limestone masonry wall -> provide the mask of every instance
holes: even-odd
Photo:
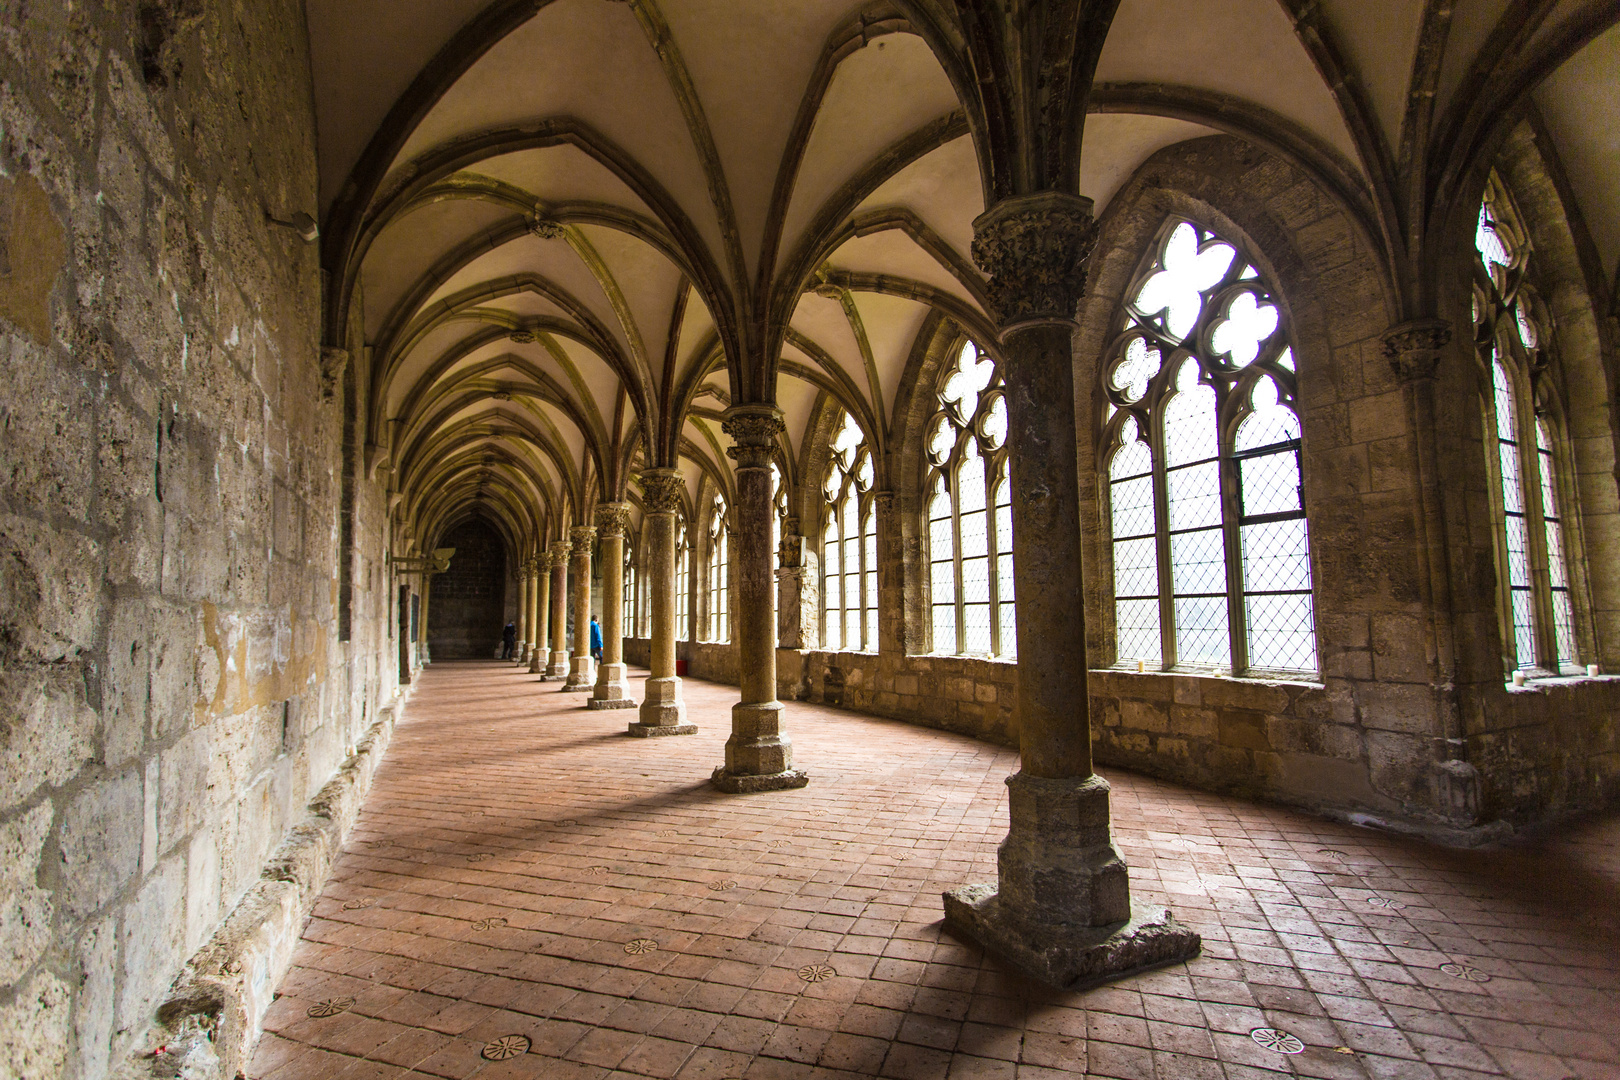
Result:
[[[273,850],[369,729],[396,686],[377,493],[356,491],[356,595],[348,642],[337,640],[342,446],[341,394],[321,381],[317,249],[265,217],[316,212],[314,135],[303,12],[298,0],[246,0],[228,5],[84,0],[75,4],[5,4],[0,13],[0,610],[0,1076],[102,1078],[137,1046],[174,977],[258,881]],[[238,975],[276,982],[279,970]]]

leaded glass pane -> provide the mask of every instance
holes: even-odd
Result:
[[[1530,583],[1529,576],[1528,541],[1526,521],[1522,516],[1509,516],[1506,521],[1509,559],[1509,580],[1510,586],[1528,588]]]
[[[1307,526],[1303,517],[1244,526],[1241,531],[1242,537],[1245,592],[1309,591],[1311,587]]]
[[[989,586],[990,564],[988,557],[964,558],[962,562],[962,589],[964,601],[968,603],[987,603],[989,599]]]
[[[1219,528],[1171,535],[1171,560],[1173,588],[1176,595],[1197,594],[1224,594],[1226,590],[1225,557],[1222,531]]]
[[[1177,597],[1174,602],[1177,636],[1178,660],[1183,663],[1230,668],[1230,646],[1227,603],[1225,595],[1216,597]]]
[[[1268,670],[1313,672],[1317,669],[1312,600],[1310,592],[1290,594],[1250,594],[1245,597],[1246,617],[1249,627],[1247,645],[1251,667]]]
[[[1114,483],[1111,488],[1113,535],[1118,538],[1150,534],[1154,531],[1155,515],[1151,477],[1140,477],[1132,480]]]
[[[931,587],[934,603],[939,604],[948,603],[954,605],[956,598],[955,573],[955,565],[953,560],[947,560],[932,563],[930,568],[931,574]]]
[[[958,482],[958,509],[961,514],[983,510],[986,505],[985,467],[983,457],[979,454],[975,446],[970,442],[964,449]]]
[[[927,447],[934,460],[938,462],[943,462],[952,449],[955,439],[955,431],[948,418],[942,415],[936,421],[928,438]]]
[[[1005,657],[1015,657],[1017,652],[1016,639],[1016,625],[1014,604],[1004,602],[999,605],[999,615],[1000,651],[998,655]]]
[[[1488,270],[1493,264],[1507,267],[1511,262],[1511,257],[1507,247],[1485,205],[1481,204],[1475,236],[1476,249]]]
[[[1218,524],[1222,517],[1219,476],[1219,462],[1211,460],[1200,464],[1172,470],[1166,474],[1169,520],[1169,527],[1172,531],[1202,528]]]
[[[933,643],[935,652],[951,653],[956,651],[957,645],[956,620],[956,607],[953,599],[951,603],[933,604]]]
[[[1234,451],[1240,453],[1300,439],[1300,427],[1298,419],[1292,410],[1280,404],[1276,384],[1267,376],[1256,382],[1250,398],[1253,410],[1240,425],[1234,443]]]
[[[1517,433],[1515,417],[1515,405],[1510,383],[1506,370],[1499,359],[1492,363],[1497,432],[1498,438],[1505,441],[1517,441]]]
[[[988,446],[992,449],[999,449],[1005,442],[1008,424],[1005,398],[997,395],[985,416],[982,428]]]
[[[1218,429],[1216,421],[1217,395],[1211,386],[1198,384],[1198,366],[1194,360],[1185,361],[1177,379],[1177,392],[1170,400],[1165,410],[1165,440],[1166,464],[1171,467],[1212,458],[1218,454]]]
[[[861,612],[857,601],[856,605],[847,609],[844,616],[845,628],[844,648],[853,651],[859,650],[862,646],[861,635]]]
[[[1246,517],[1301,510],[1299,454],[1289,448],[1279,453],[1243,459],[1239,461],[1242,505],[1241,513]]]
[[[1533,663],[1535,652],[1535,639],[1533,626],[1532,599],[1531,592],[1527,589],[1512,591],[1512,609],[1514,628],[1514,642],[1518,663],[1522,666],[1528,666]]]
[[[1145,396],[1150,381],[1161,370],[1161,351],[1151,346],[1147,340],[1140,336],[1132,339],[1126,348],[1125,355],[1116,367],[1112,379],[1113,385],[1128,402],[1137,402]]]
[[[965,651],[972,653],[989,653],[991,649],[990,609],[988,603],[964,603],[964,626],[966,634]]]
[[[1158,591],[1157,543],[1154,537],[1116,542],[1114,549],[1115,591],[1116,597],[1137,597],[1156,596]]]
[[[1525,301],[1521,298],[1514,306],[1514,314],[1520,342],[1527,349],[1533,349],[1537,347],[1538,337],[1535,326],[1526,311]]]
[[[1572,607],[1568,590],[1555,587],[1552,594],[1555,633],[1557,641],[1558,659],[1562,663],[1576,663],[1575,639]]]
[[[1160,270],[1149,277],[1135,298],[1135,306],[1144,317],[1152,318],[1164,312],[1166,329],[1178,339],[1185,337],[1197,322],[1203,303],[1201,293],[1220,281],[1230,267],[1236,251],[1222,243],[1215,243],[1200,252],[1197,234],[1190,224],[1182,223],[1173,231],[1160,260]]]
[[[989,358],[982,355],[975,344],[967,342],[959,354],[957,361],[941,387],[940,396],[948,404],[955,408],[958,418],[964,422],[969,421],[977,410],[979,396],[989,384],[994,374],[994,364]]]
[[[1116,625],[1119,661],[1141,660],[1157,665],[1162,663],[1159,601],[1155,598],[1146,600],[1119,600],[1116,604]]]
[[[986,555],[988,551],[987,512],[981,509],[974,512],[960,514],[961,552],[964,559]]]

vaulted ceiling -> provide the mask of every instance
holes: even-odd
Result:
[[[515,547],[544,541],[601,499],[635,498],[634,471],[646,464],[680,464],[690,487],[732,488],[720,415],[736,396],[775,401],[784,411],[783,462],[797,462],[818,402],[832,397],[870,426],[885,427],[922,326],[936,312],[987,338],[982,277],[969,258],[973,219],[986,207],[973,121],[920,25],[951,26],[958,14],[943,0],[306,0],[317,114],[329,343],[369,349],[356,392],[369,466],[389,476],[407,530],[422,544],[477,506],[501,523]],[[1620,261],[1620,33],[1611,4],[1578,0],[1120,0],[1100,55],[1082,149],[1079,186],[1098,211],[1150,154],[1175,143],[1225,130],[1291,156],[1354,204],[1394,270],[1413,253],[1400,182],[1433,188],[1451,159],[1493,137],[1481,102],[1535,115],[1558,147],[1568,187],[1607,278]]]

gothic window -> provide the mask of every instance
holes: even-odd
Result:
[[[1317,669],[1308,531],[1303,501],[1294,361],[1274,295],[1255,267],[1212,233],[1184,220],[1166,228],[1150,264],[1130,291],[1121,329],[1103,368],[1108,405],[1104,434],[1109,526],[1112,543],[1117,660],[1120,666],[1314,675]]]
[[[637,618],[638,610],[638,598],[634,552],[630,537],[627,533],[624,541],[623,558],[622,630],[628,636],[636,636],[639,625]]]
[[[933,652],[1013,657],[1016,653],[1010,480],[1006,446],[1007,410],[1000,378],[992,359],[970,339],[943,373],[936,393],[942,409],[928,426],[925,449],[932,467],[926,481]]]
[[[822,646],[830,650],[877,651],[876,535],[871,490],[876,476],[872,456],[854,419],[846,413],[831,445],[828,470],[823,490],[827,500],[827,514],[823,532],[822,590]]]
[[[708,640],[719,642],[729,641],[728,602],[728,584],[729,572],[727,530],[725,522],[726,505],[723,498],[717,495],[711,511],[709,574],[709,627]]]
[[[775,554],[777,568],[781,567],[781,543],[787,511],[787,492],[781,471],[777,463],[773,461],[771,465],[771,494],[773,511],[772,520],[772,550]]]
[[[1498,559],[1507,667],[1532,673],[1580,670],[1565,535],[1565,519],[1559,494],[1554,421],[1545,404],[1552,387],[1540,377],[1546,363],[1538,299],[1525,278],[1531,253],[1504,186],[1492,174],[1477,218],[1474,305],[1476,346],[1492,383],[1485,407],[1494,440],[1487,459],[1499,505]]]
[[[676,610],[676,641],[690,640],[691,620],[691,547],[683,514],[677,517],[675,602]]]

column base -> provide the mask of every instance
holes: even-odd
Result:
[[[964,885],[944,893],[945,926],[953,935],[973,942],[1028,976],[1058,990],[1078,990],[1197,957],[1202,947],[1199,934],[1176,922],[1166,907],[1132,903],[1129,920],[1097,928],[1020,919],[1001,904],[995,884]]]
[[[805,787],[809,781],[808,773],[798,770],[788,770],[772,774],[741,774],[731,773],[724,767],[717,767],[711,776],[710,784],[718,790],[728,793],[752,793],[800,788]]]
[[[695,734],[698,729],[697,725],[688,723],[668,724],[650,724],[638,721],[627,725],[627,734],[634,737],[647,738],[654,737]]]
[[[544,675],[545,670],[541,652],[537,650],[530,655],[528,669],[528,673]]]
[[[594,691],[596,682],[595,660],[585,653],[572,657],[572,667],[565,684],[560,690],[571,692]]]
[[[588,704],[591,709],[619,709],[636,707],[638,703],[630,697],[627,666],[622,663],[601,663],[597,669],[597,679],[592,700]]]
[[[634,700],[627,698],[598,698],[594,697],[587,701],[587,708],[594,710],[617,710],[637,708],[639,703]]]
[[[650,677],[644,683],[645,700],[641,703],[639,721],[629,725],[629,734],[640,737],[647,737],[668,734],[691,734],[697,732],[697,726],[686,722],[685,708],[681,693],[681,679],[676,676]]]
[[[570,670],[570,654],[566,651],[555,651],[550,654],[550,660],[545,673],[551,677],[568,677]]]

